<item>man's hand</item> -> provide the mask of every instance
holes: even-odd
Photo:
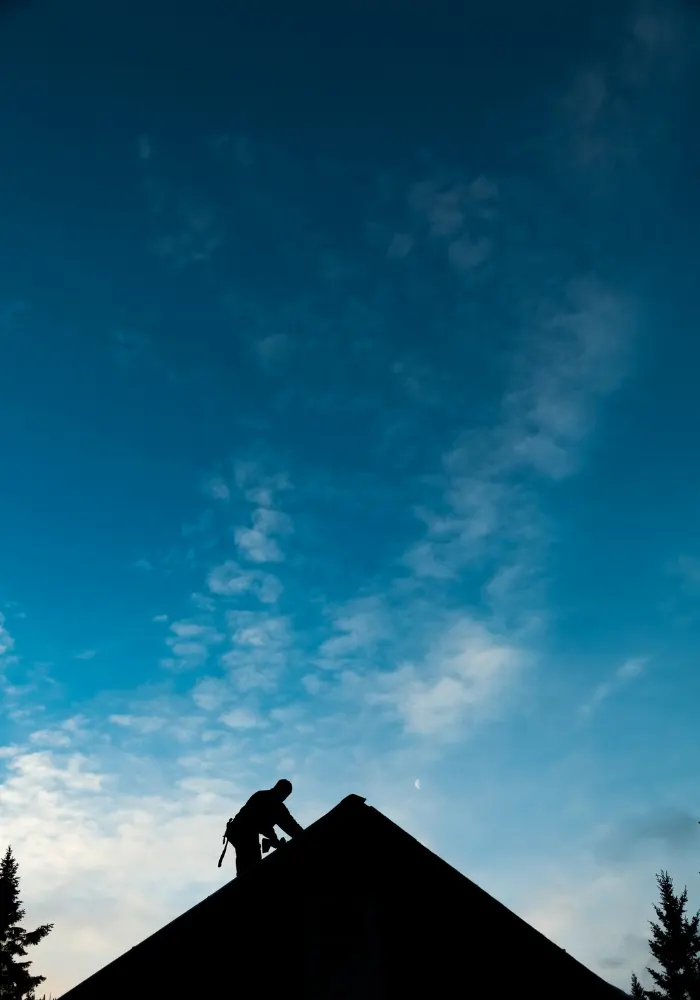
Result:
[[[266,854],[272,847],[277,848],[283,844],[286,843],[285,838],[275,838],[274,839],[270,838],[264,838],[262,842],[262,853]]]

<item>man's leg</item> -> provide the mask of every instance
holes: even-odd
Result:
[[[236,870],[238,875],[252,866],[257,862],[261,860],[261,852],[259,840],[259,835],[257,833],[246,834],[240,837],[233,843],[236,853]]]

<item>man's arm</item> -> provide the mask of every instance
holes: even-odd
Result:
[[[279,826],[289,837],[295,837],[303,832],[303,828],[293,817],[285,805],[281,802],[275,818],[275,825]]]
[[[269,839],[274,846],[277,846],[279,839],[274,828],[274,824],[267,824],[262,826],[259,832],[265,838]]]

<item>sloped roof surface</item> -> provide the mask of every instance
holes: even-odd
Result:
[[[216,993],[273,998],[281,992],[287,997],[426,998],[426,991],[483,992],[503,997],[535,987],[540,997],[622,1000],[627,994],[608,984],[355,794],[348,796],[294,840],[221,888],[65,994],[62,1000],[101,1000],[169,993],[167,1000]]]

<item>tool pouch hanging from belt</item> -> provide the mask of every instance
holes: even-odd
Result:
[[[232,842],[233,834],[234,830],[233,825],[233,818],[229,818],[226,827],[225,832],[222,839],[224,844],[224,847],[218,862],[218,867],[221,867],[226,851],[229,842]]]

